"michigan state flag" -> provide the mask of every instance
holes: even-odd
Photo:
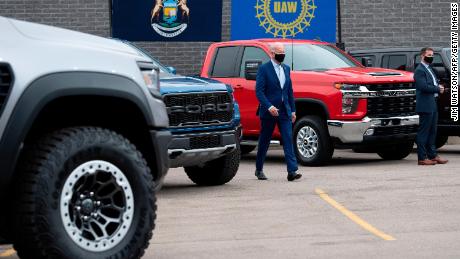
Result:
[[[221,41],[222,13],[222,0],[138,0],[134,1],[128,0],[112,0],[112,37],[133,41]]]

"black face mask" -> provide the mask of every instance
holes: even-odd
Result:
[[[425,56],[424,59],[425,62],[429,64],[431,64],[433,61],[433,57],[431,57]]]
[[[274,57],[275,60],[281,63],[283,62],[285,58],[285,54],[275,54]]]

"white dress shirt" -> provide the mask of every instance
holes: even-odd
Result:
[[[282,89],[283,87],[284,89],[284,85],[286,81],[284,70],[281,64],[277,64],[273,59],[271,61],[273,65],[278,78]]]

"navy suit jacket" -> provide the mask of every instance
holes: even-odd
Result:
[[[437,112],[437,106],[434,94],[440,92],[440,88],[436,86],[432,76],[428,70],[423,64],[419,64],[416,69],[414,73],[414,77],[416,89],[416,112]]]
[[[288,117],[291,118],[291,113],[296,111],[293,93],[292,82],[290,76],[290,69],[287,65],[281,64],[281,65],[284,70],[286,80],[283,88],[282,89],[274,67],[271,60],[259,67],[256,79],[256,95],[259,103],[258,115],[262,118],[270,118],[272,116],[268,110],[272,105],[279,109],[284,105]]]

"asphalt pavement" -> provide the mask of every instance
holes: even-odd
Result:
[[[282,150],[275,148],[270,150],[264,169],[269,181],[258,181],[254,175],[255,152],[242,158],[240,169],[234,180],[224,186],[208,187],[196,187],[187,177],[182,169],[172,169],[168,174],[163,188],[158,195],[158,215],[154,237],[144,257],[164,259],[185,258],[215,259],[224,258],[377,258],[460,258],[460,145],[449,145],[441,149],[440,155],[450,160],[447,165],[417,166],[416,153],[401,161],[384,161],[374,154],[357,154],[350,151],[336,151],[331,165],[323,167],[299,167],[303,177],[299,182],[287,182]],[[0,258],[18,258],[9,247],[0,246]]]
[[[409,158],[399,161],[383,161],[375,154],[357,154],[350,151],[336,151],[332,164],[325,167],[303,167],[298,171],[304,175],[300,182],[287,182],[283,151],[271,149],[264,169],[269,181],[259,181],[254,177],[255,152],[243,158],[238,174],[234,180],[225,186],[211,187],[195,187],[180,169],[170,170],[164,188],[159,195],[158,225],[146,258],[315,258],[460,258],[460,145],[450,145],[442,149],[441,156],[451,160],[448,164],[429,167],[417,165],[416,153],[412,153]]]

